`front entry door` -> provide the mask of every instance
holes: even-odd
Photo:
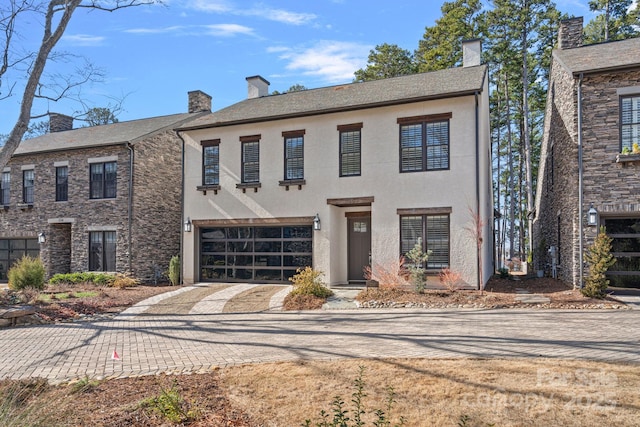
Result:
[[[365,216],[361,217],[348,217],[348,278],[349,282],[361,282],[365,281],[363,267],[370,265],[371,247],[371,216]]]

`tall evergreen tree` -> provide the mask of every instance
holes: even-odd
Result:
[[[356,71],[355,76],[355,81],[367,81],[412,74],[416,72],[413,62],[413,56],[410,51],[403,49],[396,45],[385,43],[377,46],[369,52],[367,67]]]
[[[637,37],[640,33],[638,27],[640,23],[639,19],[640,5],[632,0],[591,0],[589,3],[590,10],[599,13],[585,26],[585,43],[588,44],[609,41],[620,40],[633,37]]]
[[[423,38],[419,42],[419,46],[415,53],[415,59],[418,71],[423,72],[444,69],[460,65],[462,61],[462,51],[461,46],[463,40],[479,37],[480,33],[479,25],[481,21],[477,18],[481,15],[482,5],[481,0],[456,0],[443,3],[441,8],[442,16],[432,27],[426,27]]]

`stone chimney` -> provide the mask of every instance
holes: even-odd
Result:
[[[211,112],[212,104],[212,97],[205,93],[199,90],[197,90],[188,92],[188,113]]]
[[[481,39],[475,38],[477,39],[462,40],[463,60],[463,67],[479,66],[481,63],[482,44]]]
[[[248,84],[248,99],[251,99],[260,97],[267,96],[269,92],[269,82],[260,76],[256,76],[246,77]]]
[[[73,117],[62,114],[57,113],[49,112],[49,129],[50,133],[57,132],[67,131],[73,129]]]
[[[564,20],[561,20],[558,37],[558,45],[559,49],[567,49],[579,47],[583,46],[583,17],[577,17]]]

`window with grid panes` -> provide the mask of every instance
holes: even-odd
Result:
[[[203,185],[219,185],[219,171],[220,167],[219,158],[219,148],[220,142],[219,138],[214,140],[202,141],[201,144],[203,148]]]
[[[90,199],[116,198],[117,181],[117,163],[115,162],[94,163],[90,164]]]
[[[361,175],[361,133],[362,123],[347,125],[342,125],[338,126],[338,130],[340,133],[340,177],[351,176],[357,176]]]
[[[633,95],[635,96],[621,97],[620,101],[621,121],[621,145],[620,149],[621,151],[625,148],[631,150],[634,142],[640,144],[640,95]]]
[[[23,170],[23,203],[30,204],[34,204],[34,170]]]
[[[400,126],[400,172],[406,172],[441,170],[449,169],[449,120],[452,116],[450,112],[444,114],[397,119]]]
[[[68,166],[62,166],[60,167],[56,167],[56,201],[68,201]]]
[[[422,249],[424,252],[431,251],[425,267],[428,269],[441,269],[449,266],[449,248],[450,244],[449,215],[405,215],[400,217],[400,227],[401,255],[405,256],[417,244],[419,240],[422,242]]]
[[[285,154],[284,163],[284,180],[299,180],[304,179],[304,131],[292,131],[290,132],[283,132],[284,142],[284,150]]]
[[[242,142],[242,183],[257,183],[260,181],[259,172],[259,161],[260,157],[259,148],[259,141],[250,141],[248,142]]]
[[[89,235],[90,242],[89,249],[89,271],[107,271],[112,272],[116,271],[116,231],[100,231],[98,232],[90,232]]]
[[[8,206],[10,203],[10,185],[11,177],[9,171],[2,172],[2,178],[0,182],[0,205]]]

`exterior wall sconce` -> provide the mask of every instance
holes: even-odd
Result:
[[[598,223],[598,213],[596,209],[594,207],[592,202],[588,211],[588,215],[587,222],[589,226],[596,226]]]
[[[184,232],[188,232],[187,233],[192,231],[192,224],[190,218],[191,217],[187,217],[187,218],[184,223]]]
[[[46,237],[44,232],[40,232],[39,234],[38,232],[38,243],[40,244],[44,244],[46,241]]]
[[[321,221],[319,215],[320,214],[316,214],[313,220],[313,229],[317,231],[320,230],[321,230]]]

